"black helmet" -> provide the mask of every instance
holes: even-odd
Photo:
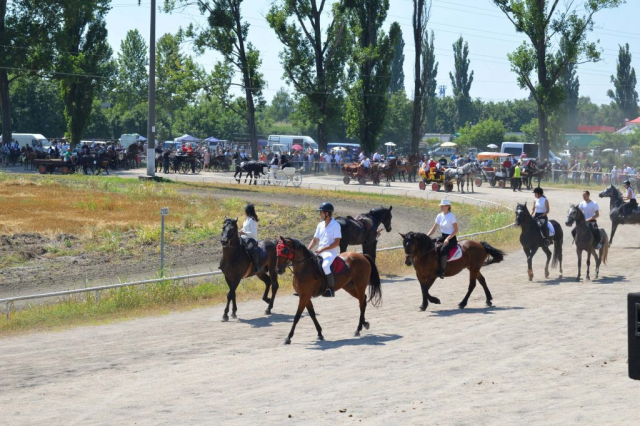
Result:
[[[631,184],[629,180],[626,180],[622,183],[625,185],[631,186]]]
[[[542,188],[538,187],[536,187],[533,191],[533,193],[543,195],[543,191]]]
[[[334,207],[331,203],[327,202],[325,202],[321,204],[317,210],[320,211],[333,213],[334,211]]]

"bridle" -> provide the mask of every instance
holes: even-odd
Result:
[[[313,257],[309,257],[299,261],[294,261],[294,255],[292,249],[286,244],[281,240],[276,244],[276,253],[277,257],[286,259],[285,268],[289,267],[291,271],[293,266],[299,264],[304,263],[314,258]]]

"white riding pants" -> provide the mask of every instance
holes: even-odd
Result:
[[[338,253],[334,251],[324,251],[319,254],[319,256],[323,258],[322,267],[325,274],[326,275],[330,275],[331,273],[331,266],[333,262],[338,255],[340,253]]]
[[[275,175],[279,168],[280,167],[276,165],[272,165],[271,164],[269,172],[271,182],[275,181]]]

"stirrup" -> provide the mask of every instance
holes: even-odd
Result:
[[[552,243],[551,239],[550,238],[546,238],[545,237],[544,242],[545,247],[549,247]]]
[[[323,294],[322,297],[335,297],[335,293],[331,288],[327,288]]]
[[[440,279],[444,279],[445,274],[445,270],[439,270],[438,272],[438,276]]]

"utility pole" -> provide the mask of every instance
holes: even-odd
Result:
[[[155,177],[155,97],[156,93],[155,84],[155,77],[156,53],[155,55],[156,41],[155,29],[156,23],[156,0],[151,0],[150,27],[150,44],[148,98],[148,115],[147,138],[148,149],[147,150],[147,176]]]

